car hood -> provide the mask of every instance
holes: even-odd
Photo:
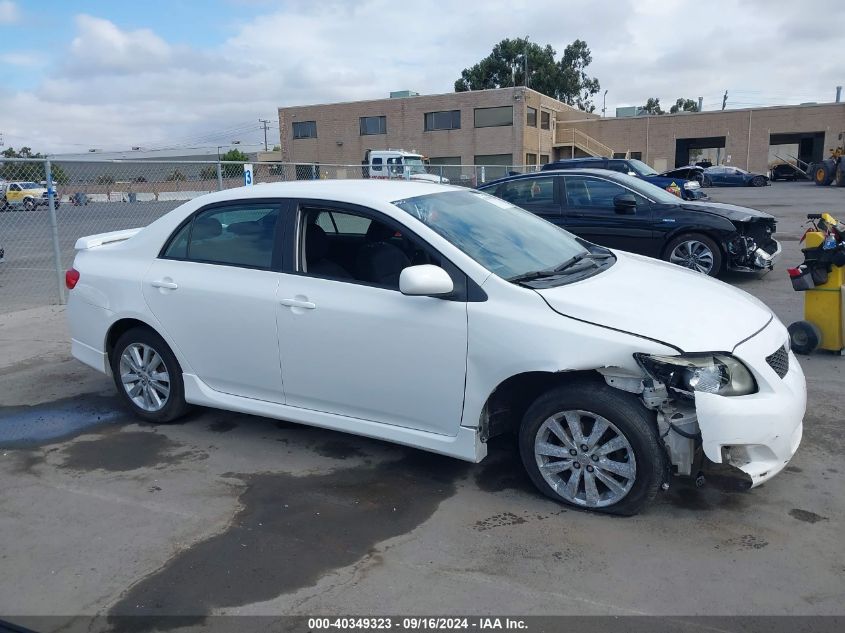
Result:
[[[774,317],[769,308],[752,296],[727,284],[693,271],[657,260],[625,252],[615,251],[618,261],[605,271],[581,281],[562,286],[534,290],[558,313],[602,326],[631,333],[668,344],[685,352],[732,351],[736,345],[762,329]]]
[[[774,216],[768,213],[754,209],[730,204],[711,202],[685,202],[682,206],[687,209],[695,211],[702,211],[718,215],[732,221],[739,222],[745,222],[757,219],[766,219],[775,220]]]

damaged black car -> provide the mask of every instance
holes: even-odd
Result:
[[[769,271],[780,253],[780,244],[773,238],[776,228],[775,216],[754,209],[719,203],[685,201],[661,188],[625,174],[598,169],[577,169],[516,175],[483,184],[479,189],[532,212],[593,243],[661,259],[714,277],[727,270],[748,272]]]

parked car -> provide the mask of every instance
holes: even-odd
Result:
[[[772,237],[777,227],[774,216],[753,209],[720,203],[686,201],[640,179],[607,170],[584,169],[521,175],[500,179],[481,186],[482,190],[529,210],[591,242],[666,260],[715,277],[725,270],[748,271],[770,270],[780,253],[780,244]]]
[[[703,173],[705,168],[695,165],[689,165],[662,172],[659,176],[667,178],[693,180],[701,184],[703,181]]]
[[[788,163],[780,163],[773,166],[770,173],[770,180],[773,181],[780,180],[795,181],[808,179],[807,175],[798,170],[796,167]]]
[[[507,202],[474,190],[415,181],[297,181],[223,191],[192,199],[145,228],[80,238],[73,267],[66,274],[72,354],[112,378],[123,401],[140,418],[157,423],[175,421],[193,404],[272,417],[377,438],[475,462],[485,459],[489,437],[515,430],[524,467],[539,490],[561,503],[617,514],[635,514],[674,474],[697,474],[703,456],[731,467],[752,487],[767,481],[785,467],[799,445],[807,396],[803,373],[789,347],[787,330],[763,303],[722,282],[647,258],[590,244]]]
[[[580,169],[584,168],[601,169],[606,169],[623,173],[636,177],[666,190],[686,200],[702,200],[708,198],[697,181],[673,177],[666,177],[661,175],[644,162],[634,159],[581,158],[560,160],[544,165],[541,170]]]
[[[731,166],[720,165],[709,167],[704,170],[702,185],[705,187],[718,186],[748,186],[761,187],[769,184],[769,179],[767,175],[751,172]]]
[[[34,210],[39,206],[44,206],[48,205],[48,192],[46,188],[40,184],[34,182],[24,181],[5,181],[0,184],[0,210],[8,210],[21,209],[29,211]],[[53,201],[58,207],[58,198]]]

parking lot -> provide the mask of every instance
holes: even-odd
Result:
[[[823,353],[800,359],[808,380],[809,402],[802,445],[787,470],[767,484],[746,493],[714,475],[703,488],[678,480],[638,517],[619,519],[566,509],[540,496],[522,473],[512,438],[495,438],[487,460],[475,465],[380,442],[268,419],[199,409],[178,425],[140,425],[120,407],[109,379],[72,360],[61,306],[11,310],[7,305],[0,315],[0,463],[0,531],[5,535],[0,582],[0,612],[22,616],[52,615],[55,630],[74,621],[69,615],[183,615],[160,626],[200,626],[207,615],[413,614],[632,615],[842,615],[845,592],[845,550],[842,546],[845,469],[843,357]],[[765,301],[786,324],[801,318],[803,297],[792,290],[784,268],[801,262],[799,240],[808,211],[845,215],[845,190],[802,183],[777,183],[762,189],[708,189],[713,200],[758,208],[776,215],[784,254],[773,272],[763,276],[733,274],[724,279]],[[78,235],[97,232],[93,206],[61,209],[62,222],[77,222]],[[139,205],[103,204],[103,212],[125,215],[127,226],[135,226]],[[134,630],[152,630],[155,622],[143,619]],[[148,221],[164,209],[141,209]],[[6,277],[0,270],[0,283],[27,285]],[[12,257],[14,245],[3,245]]]

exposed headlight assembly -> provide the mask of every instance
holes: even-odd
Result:
[[[696,190],[701,188],[700,184],[696,181],[694,180],[690,180],[692,181],[686,181],[684,184],[684,189],[691,190]]]
[[[672,356],[634,354],[637,361],[649,376],[665,384],[667,388],[682,397],[693,398],[696,391],[716,394],[724,396],[740,396],[757,392],[756,382],[748,369],[742,362],[730,355],[719,353],[703,353]]]

